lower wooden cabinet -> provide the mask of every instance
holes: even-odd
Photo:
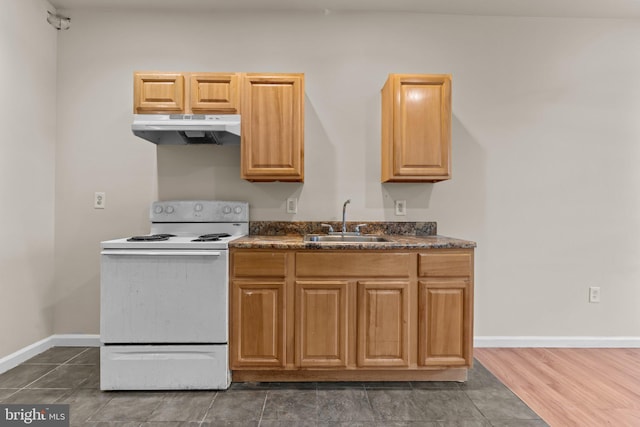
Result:
[[[358,289],[357,314],[358,319],[357,358],[357,367],[409,367],[409,281],[392,282],[388,281],[361,281],[357,283]]]
[[[295,281],[295,365],[299,367],[347,367],[347,360],[349,312],[348,281]]]
[[[241,380],[261,381],[342,380],[418,380],[428,378],[437,380],[466,379],[466,369],[472,365],[473,311],[473,249],[444,249],[404,251],[303,251],[231,249],[231,336],[230,343],[231,367]],[[381,260],[364,268],[363,260]],[[395,261],[392,268],[383,260],[388,256]]]
[[[285,282],[232,281],[232,314],[230,328],[232,332],[230,348],[232,369],[243,367],[269,367],[280,368],[285,366]]]
[[[421,366],[465,366],[470,357],[471,348],[470,343],[472,338],[470,325],[471,308],[470,281],[466,279],[441,279],[435,280],[420,281],[418,285],[419,307],[419,320],[418,341],[419,357],[418,361]]]

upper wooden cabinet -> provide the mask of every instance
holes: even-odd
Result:
[[[237,73],[192,73],[189,78],[190,82],[190,101],[191,111],[195,113],[220,113],[237,114],[239,110],[240,95],[239,92],[239,77]]]
[[[435,182],[451,179],[451,75],[390,74],[390,75],[382,90],[382,182]]]
[[[183,73],[137,72],[134,75],[134,113],[140,114],[159,113],[167,114],[184,112],[184,77]]]
[[[241,147],[242,169],[241,175],[243,179],[254,181],[289,181],[302,182],[304,178],[304,74],[259,74],[249,73],[242,76],[241,91],[242,95],[241,120],[242,143]]]
[[[153,72],[135,72],[134,77],[134,113],[143,114],[164,114],[177,113],[188,114],[192,113],[201,114],[237,114],[239,110],[239,73],[175,73]]]
[[[304,182],[304,74],[214,73],[198,73],[134,72],[134,114],[241,114],[241,178],[251,181],[281,181]]]

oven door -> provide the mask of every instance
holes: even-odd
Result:
[[[101,341],[106,344],[126,343],[167,344],[195,343],[220,344],[228,342],[227,312],[228,302],[228,250],[140,250],[106,249],[101,252]]]

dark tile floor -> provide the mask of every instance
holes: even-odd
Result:
[[[296,426],[349,426],[504,427],[529,427],[548,426],[536,414],[480,364],[476,361],[466,383],[419,382],[343,383],[235,383],[226,391],[134,392],[100,392],[99,387],[99,348],[57,347],[44,352],[0,376],[0,403],[19,403],[32,404],[61,403],[70,404],[71,426],[121,427],[156,426],[160,427],[195,426]]]

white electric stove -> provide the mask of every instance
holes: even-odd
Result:
[[[100,389],[105,390],[170,390],[193,389],[227,389],[230,383],[228,357],[229,241],[248,234],[248,204],[244,202],[210,201],[167,201],[153,203],[150,211],[151,234],[101,242],[101,368]]]

